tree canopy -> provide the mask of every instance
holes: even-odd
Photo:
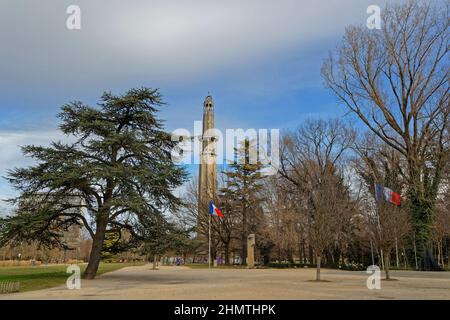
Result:
[[[170,134],[164,131],[163,122],[157,118],[158,108],[164,104],[158,89],[138,88],[130,90],[123,95],[115,95],[109,92],[103,94],[97,107],[91,107],[79,101],[72,102],[63,106],[59,117],[61,121],[60,129],[64,134],[75,137],[74,143],[52,142],[49,147],[29,145],[22,148],[24,155],[33,158],[37,164],[24,168],[16,168],[8,172],[7,181],[21,193],[18,197],[9,201],[19,207],[18,213],[0,221],[2,243],[27,240],[36,240],[47,246],[62,245],[63,230],[74,224],[80,225],[86,228],[93,240],[89,263],[85,274],[85,278],[93,278],[96,273],[104,243],[106,232],[113,230],[119,234],[126,230],[129,236],[128,243],[135,242],[142,237],[139,226],[145,224],[148,219],[167,210],[175,210],[180,204],[180,200],[171,192],[185,181],[187,175],[183,168],[173,164],[170,153],[175,144],[171,139]]]
[[[429,3],[418,1],[410,1],[403,4],[389,5],[383,10],[381,30],[370,30],[365,27],[351,26],[347,28],[341,44],[325,61],[322,70],[323,77],[327,86],[342,102],[352,114],[356,115],[375,136],[400,154],[405,165],[404,175],[407,181],[406,192],[409,200],[410,212],[419,244],[418,250],[423,254],[430,243],[432,214],[447,170],[450,153],[449,144],[449,96],[449,13],[450,7],[448,1]]]

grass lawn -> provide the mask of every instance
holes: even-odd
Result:
[[[48,266],[36,266],[0,267],[0,283],[5,282],[20,282],[20,290],[21,292],[48,288],[64,284],[70,274],[66,273],[67,265],[50,265]],[[143,265],[145,263],[101,263],[97,272],[97,276],[107,272],[109,272],[129,266]],[[87,264],[82,264],[80,267],[83,273],[87,265]]]
[[[246,266],[238,265],[220,265],[214,268],[212,264],[211,267],[211,268],[218,269],[244,269],[248,268]],[[203,263],[205,264],[189,264],[181,265],[194,269],[208,269],[209,267],[207,263]]]

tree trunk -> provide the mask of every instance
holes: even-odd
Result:
[[[225,246],[225,265],[229,265],[230,263],[230,255],[229,248],[230,244],[228,243],[226,243]]]
[[[321,255],[316,255],[316,281],[320,281],[321,280],[320,276],[321,260]]]
[[[449,251],[450,246],[447,246],[447,259],[448,267],[450,270],[450,249]]]
[[[247,219],[245,210],[244,208],[243,217],[243,228],[241,237],[242,245],[242,265],[246,265],[247,263],[247,235],[248,237],[247,230]]]
[[[310,264],[314,264],[314,258],[313,249],[311,245],[309,243],[308,245],[309,259],[308,263]]]
[[[403,254],[404,260],[404,265],[405,269],[408,269],[408,258],[406,254],[406,250],[405,247],[402,247]]]
[[[212,245],[211,250],[211,263],[214,268],[214,262],[216,261],[217,257],[217,250],[215,245]]]
[[[398,242],[397,237],[395,238],[395,242],[396,258],[396,265],[397,269],[398,269],[400,265],[399,258]]]
[[[306,242],[302,241],[301,248],[302,256],[302,260],[303,264],[306,264],[306,252],[305,243]]]
[[[107,223],[106,220],[100,220],[100,218],[97,222],[97,227],[96,232],[93,239],[91,252],[90,255],[88,265],[84,274],[84,279],[93,279],[96,275],[99,265],[105,237],[106,227]]]
[[[384,254],[384,260],[385,278],[386,280],[390,280],[390,272],[389,268],[390,264],[389,253],[388,254],[387,250],[383,250]]]
[[[438,240],[436,244],[437,250],[437,261],[438,265],[442,265],[441,264],[440,256],[441,257],[440,251],[440,247],[439,242]]]
[[[414,243],[416,255],[416,259],[421,259],[416,265],[423,271],[438,271],[437,264],[433,252],[433,247],[431,241],[431,225],[429,219],[432,215],[433,209],[433,204],[435,201],[437,190],[429,190],[427,197],[420,192],[422,191],[410,190],[409,195],[414,225]],[[417,168],[414,172],[416,177],[419,177]]]
[[[157,255],[154,255],[153,258],[153,262],[152,269],[155,270],[157,269]]]
[[[294,254],[292,249],[289,245],[288,255],[289,254],[288,258],[290,263],[293,264],[295,264]]]
[[[418,266],[417,249],[416,243],[415,230],[413,233],[413,244],[414,252],[415,266],[415,270],[418,270]]]

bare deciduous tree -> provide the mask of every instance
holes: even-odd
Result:
[[[432,231],[433,229],[433,240],[437,248],[437,261],[439,265],[443,268],[445,268],[445,261],[444,257],[446,253],[447,257],[449,253],[448,244],[447,247],[447,251],[448,252],[444,253],[445,243],[450,237],[450,198],[448,194],[445,198],[438,202],[435,213],[433,216]],[[450,257],[448,257],[449,264],[450,268]]]
[[[299,238],[300,234],[299,225],[301,216],[296,205],[297,200],[294,194],[286,190],[289,186],[286,186],[287,182],[280,180],[279,175],[266,179],[262,193],[264,198],[264,207],[267,219],[268,234],[273,244],[276,255],[278,261],[288,260],[294,263],[294,251],[300,244]]]
[[[316,280],[320,281],[320,274],[321,262],[325,248],[333,242],[339,232],[339,220],[350,217],[345,213],[349,211],[349,200],[347,188],[343,180],[341,162],[344,158],[346,152],[354,142],[354,132],[347,128],[340,120],[332,120],[326,121],[318,120],[316,121],[308,121],[295,132],[287,134],[284,138],[280,174],[295,187],[299,197],[304,200],[298,207],[306,216],[310,243],[314,249],[317,267],[316,274]]]
[[[406,163],[407,191],[410,202],[410,211],[421,246],[418,247],[423,253],[426,245],[429,245],[431,215],[448,161],[449,151],[449,142],[448,127],[450,110],[449,105],[449,5],[448,1],[425,3],[417,1],[410,1],[405,4],[387,7],[382,14],[382,30],[370,30],[364,27],[351,27],[347,28],[342,44],[324,63],[322,70],[323,77],[327,85],[336,95],[377,137],[404,157]]]
[[[368,231],[368,235],[370,239],[380,250],[384,264],[386,279],[390,279],[389,269],[390,263],[390,256],[395,246],[398,261],[398,246],[403,243],[406,236],[410,230],[410,217],[405,209],[404,200],[402,207],[397,207],[391,203],[383,202],[375,202],[375,183],[379,183],[392,189],[400,195],[405,188],[404,164],[401,155],[397,150],[392,148],[387,144],[378,142],[372,134],[368,134],[356,143],[355,150],[360,157],[353,162],[356,172],[363,182],[365,187],[366,195],[362,199],[365,206],[364,215],[367,220]]]

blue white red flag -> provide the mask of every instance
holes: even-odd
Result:
[[[375,196],[377,201],[387,201],[396,205],[399,206],[401,205],[401,198],[400,194],[397,193],[392,190],[391,189],[381,185],[382,184],[375,184]]]
[[[210,215],[214,216],[218,216],[218,217],[222,218],[224,217],[219,208],[218,208],[214,205],[213,201],[210,201],[210,212],[209,210]]]

